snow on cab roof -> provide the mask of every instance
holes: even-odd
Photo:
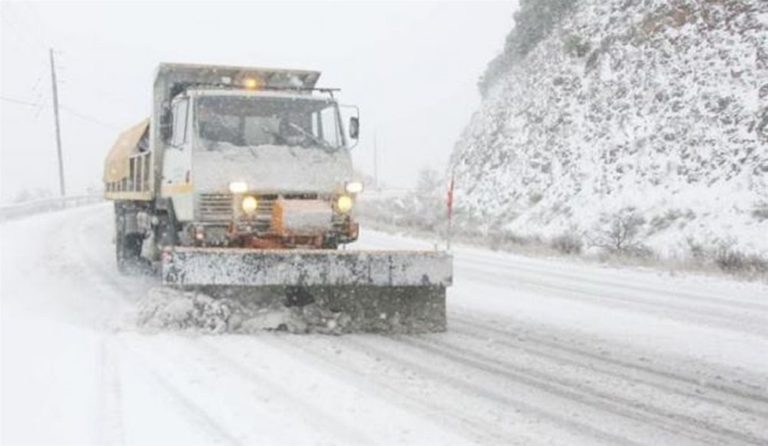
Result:
[[[191,97],[210,96],[236,96],[241,97],[245,96],[258,97],[275,97],[294,98],[304,100],[310,100],[328,102],[334,101],[331,97],[327,96],[312,95],[307,92],[303,92],[299,90],[288,89],[284,90],[256,90],[236,89],[214,88],[201,86],[201,87],[192,88],[187,90],[187,95]]]

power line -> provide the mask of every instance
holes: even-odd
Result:
[[[102,121],[98,118],[93,117],[75,110],[65,105],[60,104],[60,109],[77,118],[94,123],[113,130],[120,130],[119,126]],[[21,105],[37,108],[40,107],[49,108],[51,105],[43,105],[19,99],[2,96],[0,96],[0,100]]]
[[[38,107],[40,105],[30,102],[29,102],[22,100],[11,98],[3,96],[0,96],[0,100],[1,100],[22,105],[30,106],[34,107]]]
[[[61,104],[60,108],[65,111],[74,116],[79,118],[102,126],[108,128],[115,130],[121,129],[118,126],[104,122],[99,119],[76,111],[66,106],[62,105]]]

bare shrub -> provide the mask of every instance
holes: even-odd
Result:
[[[508,230],[492,230],[487,234],[487,239],[490,243],[489,245],[492,250],[498,250],[514,246],[528,246],[536,243],[536,238],[521,236]]]
[[[752,216],[759,221],[768,220],[768,200],[756,203],[752,211]]]
[[[669,228],[674,224],[678,223],[683,225],[692,220],[696,217],[695,213],[689,209],[684,210],[682,209],[669,209],[662,215],[658,215],[652,218],[649,223],[649,234],[660,232]]]
[[[753,254],[746,254],[733,248],[731,245],[722,245],[715,250],[714,257],[715,264],[724,272],[734,274],[738,273],[750,275],[763,274],[768,273],[768,260]]]
[[[686,240],[691,257],[693,259],[700,262],[708,257],[708,251],[702,244],[691,237],[688,237]]]
[[[595,231],[595,235],[591,242],[592,245],[603,248],[612,253],[645,257],[652,254],[649,248],[645,247],[639,239],[645,220],[634,207],[626,207],[613,214],[604,214],[601,218],[601,226]]]
[[[581,254],[583,247],[583,242],[581,236],[574,231],[570,231],[553,238],[550,242],[550,246],[554,249],[564,254],[573,255]]]

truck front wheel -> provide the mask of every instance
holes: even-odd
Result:
[[[117,270],[123,274],[135,273],[139,271],[143,264],[141,257],[141,251],[143,240],[142,234],[132,233],[127,233],[126,228],[126,224],[125,211],[117,206],[115,212],[116,219],[115,223],[116,229],[115,246]]]

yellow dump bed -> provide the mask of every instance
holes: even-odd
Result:
[[[103,179],[105,186],[105,198],[113,200],[150,200],[152,196],[153,181],[151,173],[152,165],[151,154],[149,150],[148,133],[150,120],[147,118],[121,133],[119,137],[111,149],[105,161]]]

